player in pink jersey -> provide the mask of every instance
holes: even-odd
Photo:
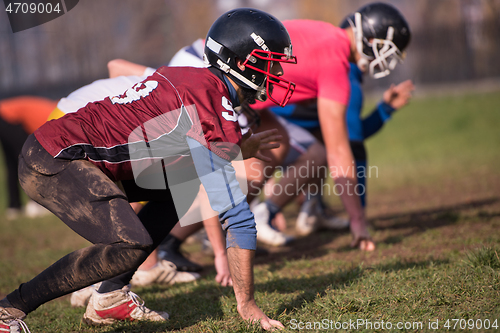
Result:
[[[212,210],[217,211],[227,233],[228,256],[239,313],[244,320],[259,321],[263,329],[282,328],[282,323],[267,317],[257,305],[254,298],[253,257],[256,243],[254,219],[230,161],[241,155],[245,158],[260,155],[259,150],[273,148],[274,132],[246,136],[243,141],[235,109],[241,103],[271,99],[284,106],[293,91],[294,84],[279,77],[283,74],[281,63],[295,62],[288,33],[279,20],[262,11],[245,8],[231,11],[221,16],[212,26],[207,35],[205,53],[211,67],[202,69],[162,67],[151,76],[130,88],[121,95],[108,97],[101,101],[90,103],[76,112],[48,122],[27,139],[20,157],[20,183],[29,196],[50,210],[75,231],[94,244],[68,254],[0,301],[0,329],[13,331],[22,329],[24,317],[44,303],[102,280],[101,286],[92,295],[83,319],[86,323],[98,325],[114,323],[119,320],[143,320],[164,321],[169,317],[166,312],[149,310],[127,286],[135,270],[184,215],[198,192],[200,182],[205,187]],[[149,201],[137,216],[130,206],[129,201]],[[283,99],[275,99],[272,86],[286,90]],[[121,181],[120,187],[113,181]]]
[[[349,62],[356,63],[362,71],[369,71],[374,78],[386,76],[404,56],[403,52],[409,42],[410,36],[409,26],[400,12],[391,5],[382,3],[370,3],[346,18],[347,24],[340,28],[325,22],[306,20],[293,20],[283,22],[294,42],[294,52],[300,60],[296,66],[283,66],[288,78],[298,85],[287,108],[272,108],[273,112],[288,119],[292,118],[300,120],[304,124],[315,121],[321,130],[314,134],[322,139],[327,152],[321,143],[312,141],[301,156],[294,163],[291,170],[295,172],[286,172],[278,185],[282,190],[270,195],[265,202],[256,206],[254,212],[256,219],[259,240],[274,245],[284,245],[288,238],[282,233],[272,228],[270,223],[273,218],[286,204],[303,191],[304,185],[311,183],[311,178],[322,179],[326,170],[321,168],[324,164],[328,164],[330,176],[335,180],[335,192],[339,193],[350,219],[350,227],[353,238],[351,245],[370,252],[375,249],[375,244],[370,236],[366,220],[357,190],[356,169],[349,141],[346,123],[346,113],[349,96]],[[269,102],[257,103],[253,108],[267,108],[272,106]],[[296,170],[301,170],[307,174],[296,178]],[[312,108],[303,107],[315,102],[318,107]]]

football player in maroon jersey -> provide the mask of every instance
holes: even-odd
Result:
[[[253,259],[256,242],[255,222],[245,196],[238,183],[231,161],[240,155],[244,158],[261,156],[259,150],[273,147],[274,131],[263,135],[247,135],[243,141],[235,109],[240,104],[269,99],[280,105],[285,105],[294,89],[294,84],[281,78],[283,71],[280,63],[294,62],[289,34],[279,20],[259,10],[244,8],[225,13],[212,26],[206,38],[205,54],[211,68],[163,67],[122,94],[89,104],[80,110],[44,124],[26,141],[20,157],[19,176],[21,185],[30,197],[51,211],[78,234],[90,241],[93,245],[68,254],[0,301],[0,329],[11,331],[25,326],[21,319],[42,304],[97,282],[104,281],[92,295],[84,317],[86,323],[96,325],[109,324],[121,320],[143,320],[164,321],[169,317],[166,312],[149,310],[127,286],[135,270],[161,241],[186,211],[198,192],[200,182],[205,187],[212,209],[217,212],[227,234],[228,257],[239,314],[243,319],[259,321],[263,329],[283,328],[282,323],[267,317],[257,305],[254,298]],[[128,202],[147,200],[148,204],[136,215]],[[285,91],[279,100],[272,94],[273,88]]]

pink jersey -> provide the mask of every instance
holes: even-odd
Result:
[[[35,132],[35,136],[45,149],[54,157],[65,159],[87,159],[96,165],[113,180],[133,179],[131,163],[138,163],[151,158],[161,158],[166,165],[176,165],[180,168],[191,160],[183,157],[189,154],[189,148],[185,140],[186,136],[193,138],[224,159],[231,160],[237,153],[241,137],[241,131],[231,104],[228,90],[224,82],[205,68],[171,67],[162,67],[151,76],[127,90],[124,94],[88,104],[76,112],[48,122]]]
[[[319,97],[336,101],[347,106],[349,98],[349,65],[348,58],[350,54],[350,41],[345,31],[326,22],[309,20],[290,20],[283,22],[289,33],[292,41],[293,53],[297,58],[297,64],[282,64],[284,72],[283,78],[296,84],[296,88],[288,104],[292,104],[315,99]],[[263,103],[257,103],[255,108],[277,106],[269,100]],[[277,101],[281,98],[280,89],[276,89]]]

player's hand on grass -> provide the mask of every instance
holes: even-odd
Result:
[[[359,250],[370,252],[375,250],[376,246],[373,240],[370,235],[366,221],[367,220],[361,219],[356,220],[351,220],[350,229],[353,239],[351,243],[351,247],[361,249]]]
[[[351,246],[353,248],[357,248],[361,250],[361,251],[365,251],[369,252],[374,251],[376,247],[375,244],[371,238],[356,238],[352,241]]]
[[[393,108],[397,110],[398,109],[406,105],[409,101],[415,88],[411,80],[407,80],[397,85],[392,84],[389,89],[384,92],[383,97],[384,102],[388,104]]]
[[[215,278],[216,282],[220,284],[220,285],[224,287],[228,286],[232,286],[233,284],[231,277],[226,253],[222,254],[220,254],[215,256],[214,261],[214,263],[217,274]]]
[[[284,325],[280,321],[271,319],[265,315],[263,311],[257,306],[255,302],[251,302],[247,304],[242,306],[238,305],[238,311],[243,319],[254,322],[259,321],[262,329],[272,331],[277,329],[280,330],[284,328]]]
[[[279,134],[277,129],[268,130],[254,134],[251,129],[242,137],[241,149],[242,153],[244,159],[246,159],[254,157],[263,161],[267,162],[271,162],[273,160],[271,158],[263,155],[261,151],[264,150],[268,150],[281,147],[277,141],[281,141],[283,137]]]

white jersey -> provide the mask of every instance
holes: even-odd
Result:
[[[198,39],[190,45],[182,48],[175,54],[167,66],[174,67],[184,67],[182,66],[191,67],[207,67],[210,65],[203,61],[204,47],[204,39]]]
[[[136,83],[141,81],[153,74],[156,70],[148,67],[145,71],[142,76],[119,76],[115,78],[101,79],[93,82],[76,90],[58,102],[57,108],[65,114],[75,112],[89,103],[101,100],[109,96],[115,96],[121,94]]]

